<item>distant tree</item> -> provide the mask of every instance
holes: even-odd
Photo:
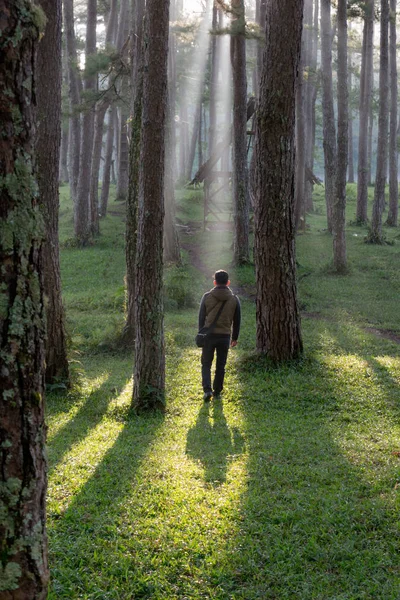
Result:
[[[390,0],[390,101],[390,128],[389,151],[389,209],[387,221],[387,225],[397,227],[398,221],[398,203],[399,199],[398,186],[398,161],[397,138],[397,128],[398,112],[397,108],[398,92],[398,82],[396,56],[396,0]]]
[[[346,186],[348,159],[348,84],[347,61],[347,0],[338,0],[337,17],[338,48],[337,55],[337,105],[338,115],[336,181],[333,208],[333,258],[335,270],[339,272],[345,272],[347,268],[345,225],[346,199]]]
[[[331,18],[331,0],[321,0],[321,68],[322,90],[323,132],[324,164],[325,166],[325,193],[327,216],[327,227],[329,232],[332,232],[332,215],[335,192],[336,170],[336,135],[333,94],[332,59],[332,41]]]
[[[97,88],[97,75],[93,71],[90,64],[90,57],[96,53],[97,0],[87,0],[87,20],[85,50],[86,62],[84,76],[84,95],[83,99],[85,106],[82,119],[80,167],[76,204],[74,227],[75,235],[80,244],[85,245],[88,241],[91,235],[91,228],[89,207],[91,172],[91,166],[93,146],[94,130],[94,100],[93,95]]]
[[[380,64],[379,87],[379,111],[378,134],[377,157],[377,165],[373,207],[372,213],[371,228],[368,241],[379,244],[383,243],[384,239],[382,228],[382,219],[385,203],[385,188],[387,172],[387,163],[389,106],[389,67],[388,44],[389,6],[389,0],[381,0],[380,41]]]
[[[305,100],[304,69],[305,63],[308,58],[306,54],[307,49],[305,35],[306,31],[303,26],[301,49],[297,83],[296,88],[296,164],[295,187],[295,214],[296,230],[301,224],[305,227],[305,177],[306,155],[306,144],[305,137],[306,133],[305,116],[305,109],[306,111]]]
[[[121,72],[119,91],[121,97],[120,108],[119,131],[118,129],[119,139],[118,166],[117,185],[116,196],[117,200],[126,200],[128,193],[128,185],[129,175],[128,171],[129,159],[129,150],[127,132],[128,121],[130,108],[129,97],[129,79],[128,70]],[[120,5],[118,28],[117,39],[116,43],[117,49],[121,56],[123,65],[128,63],[128,46],[130,25],[129,8],[129,0],[121,0]]]
[[[233,246],[234,255],[233,260],[235,265],[242,265],[249,262],[249,200],[247,154],[247,84],[246,61],[245,14],[244,0],[232,0],[231,6],[233,16],[231,30],[231,54],[233,85],[233,127],[232,176],[234,225]]]
[[[75,204],[76,201],[79,177],[81,132],[80,115],[77,108],[80,104],[80,75],[78,69],[78,63],[75,32],[74,27],[74,7],[73,0],[63,0],[64,29],[64,33],[66,41],[66,48],[68,64],[69,99],[70,121],[70,129],[69,168],[71,196]]]
[[[115,123],[116,119],[116,106],[112,105],[108,112],[107,130],[105,151],[103,169],[103,176],[100,200],[100,216],[105,217],[107,213],[109,195],[111,176],[111,169],[114,146]]]
[[[46,380],[50,381],[59,379],[68,380],[68,367],[66,337],[64,323],[64,313],[61,294],[58,229],[59,191],[58,186],[61,122],[61,0],[40,0],[39,4],[47,17],[46,27],[38,48],[37,63],[37,105],[38,103],[36,154],[37,158],[39,191],[45,224],[45,241],[43,245],[41,269],[44,275],[44,281],[46,300],[47,328],[46,361]]]
[[[308,50],[307,55],[308,61],[308,66],[306,86],[306,114],[305,123],[306,131],[305,135],[306,149],[306,169],[313,172],[314,168],[314,162],[316,127],[316,104],[318,84],[317,61],[318,54],[319,12],[319,0],[315,0],[314,7],[314,14],[311,9],[311,15],[307,12],[308,34]],[[313,183],[310,178],[306,178],[305,187],[305,210],[313,210],[313,201],[312,197],[313,189]],[[313,7],[313,0],[306,0],[305,6]]]
[[[374,3],[374,0],[366,0],[364,8],[364,22],[362,52],[362,59],[360,79],[359,137],[358,156],[357,202],[356,220],[359,225],[367,223],[368,181],[368,126],[371,121],[370,116],[372,92],[373,56]]]
[[[0,145],[1,204],[0,209],[0,433],[1,444],[0,465],[1,512],[0,527],[1,551],[0,576],[0,595],[2,599],[44,600],[47,596],[48,578],[47,542],[45,526],[46,468],[44,407],[45,333],[44,299],[42,277],[40,270],[40,254],[44,231],[36,182],[34,144],[36,93],[35,78],[37,41],[45,26],[45,17],[39,7],[27,0],[0,0],[1,29],[0,94],[1,119],[3,131],[7,132]]]
[[[349,105],[348,140],[348,183],[355,183],[354,168],[354,154],[353,131],[353,117],[352,102]],[[353,67],[352,60],[352,55],[353,53],[352,46],[348,44],[348,90],[349,98],[352,98],[352,88],[353,84],[352,71]],[[351,24],[350,20],[348,24],[348,28],[350,31]]]
[[[208,153],[210,157],[214,150],[216,139],[216,93],[218,78],[218,59],[217,52],[220,46],[217,42],[217,35],[211,35],[210,64],[209,98],[209,134]],[[213,0],[212,15],[212,23],[211,27],[213,32],[217,30],[218,18],[218,8],[217,1]]]
[[[298,0],[270,0],[267,4],[266,25],[266,42],[260,86],[260,94],[256,128],[256,154],[255,251],[257,292],[256,309],[257,337],[257,350],[265,354],[275,361],[297,358],[302,353],[302,343],[296,285],[294,201],[294,187],[295,159],[293,150],[295,127],[295,85],[297,77],[301,42],[303,2]]]
[[[169,25],[169,0],[146,0],[145,21],[146,26],[144,64],[142,125],[140,148],[139,191],[136,267],[136,323],[133,406],[138,411],[164,407],[165,381],[165,361],[163,319],[163,297],[162,290],[163,268],[164,177],[165,157],[165,128],[167,112],[167,68]]]

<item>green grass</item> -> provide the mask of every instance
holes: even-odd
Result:
[[[194,256],[203,268],[170,269],[166,274],[167,414],[136,417],[130,412],[132,357],[118,350],[117,339],[123,325],[124,271],[122,205],[112,202],[110,215],[101,223],[102,235],[93,246],[80,250],[72,245],[71,211],[64,187],[61,208],[62,272],[71,348],[73,387],[67,395],[48,394],[49,458],[48,526],[52,583],[48,599],[153,599],[396,600],[400,597],[399,532],[400,450],[400,363],[398,343],[367,333],[367,325],[400,332],[399,299],[399,245],[374,247],[362,243],[366,230],[348,226],[349,276],[331,274],[331,239],[324,231],[323,203],[316,193],[317,214],[309,215],[307,233],[298,237],[299,296],[303,311],[304,359],[276,369],[254,353],[255,327],[255,303],[242,294],[243,324],[238,347],[230,352],[224,397],[204,406],[200,386],[200,352],[194,345],[199,295],[210,287],[214,268],[229,268],[233,285],[250,294],[255,290],[253,266],[230,270],[231,234],[209,230],[183,235],[185,261]],[[202,220],[200,201],[180,197],[181,220]],[[348,221],[354,217],[354,201],[348,202]],[[387,230],[390,240],[398,235],[395,230]],[[187,290],[193,280],[193,295]]]

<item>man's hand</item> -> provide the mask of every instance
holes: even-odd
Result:
[[[237,342],[238,344],[237,340],[232,340],[230,345],[232,348],[237,346]]]

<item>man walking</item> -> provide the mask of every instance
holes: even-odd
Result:
[[[241,314],[241,309],[239,300],[228,287],[230,283],[228,273],[223,270],[217,270],[214,276],[214,288],[203,295],[200,306],[199,315],[199,330],[205,326],[209,327],[214,321],[223,302],[225,303],[212,332],[208,337],[205,345],[202,350],[202,383],[205,401],[209,401],[213,395],[217,396],[222,392],[223,388],[225,369],[229,347],[236,347],[239,334]],[[211,367],[216,350],[216,368],[212,388],[211,385]]]

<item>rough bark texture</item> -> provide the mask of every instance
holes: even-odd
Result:
[[[332,232],[332,214],[335,191],[336,171],[336,135],[333,96],[332,65],[332,42],[331,19],[331,0],[321,0],[321,66],[322,88],[323,133],[324,162],[325,168],[325,193],[327,216],[327,227],[329,232]]]
[[[262,62],[263,58],[264,48],[265,41],[263,36],[263,39],[258,41],[257,48],[256,78],[256,90],[257,96],[259,93],[259,88],[262,70]],[[266,8],[267,0],[258,0],[257,21],[260,27],[261,35],[264,36],[265,32]]]
[[[139,183],[138,228],[136,282],[136,333],[133,404],[137,411],[164,407],[165,381],[165,356],[164,345],[162,279],[163,271],[164,174],[165,158],[165,128],[167,108],[167,67],[169,24],[169,0],[147,0],[146,7],[145,64],[143,86],[143,103]]]
[[[37,101],[38,107],[37,118],[38,124],[36,149],[39,191],[45,224],[45,243],[43,244],[41,269],[43,273],[46,299],[47,335],[46,352],[46,380],[68,380],[68,371],[67,348],[64,321],[64,313],[61,292],[61,282],[59,256],[58,225],[59,198],[58,175],[60,149],[61,117],[61,0],[40,0],[40,5],[48,20],[45,28],[44,35],[39,44],[37,66]]]
[[[88,100],[82,119],[80,169],[76,203],[74,229],[77,240],[80,244],[85,245],[91,237],[90,206],[89,200],[90,196],[91,166],[93,146],[94,128],[94,119],[95,109],[93,104],[93,100]],[[96,33],[97,5],[96,0],[88,0],[87,11],[87,22],[85,52],[86,58],[96,53]],[[97,76],[91,74],[86,71],[84,78],[84,89],[87,94],[93,93],[97,87]]]
[[[336,181],[336,190],[333,208],[333,257],[335,270],[342,273],[346,271],[347,267],[345,225],[346,195],[346,188],[348,153],[348,92],[347,61],[347,0],[338,0],[337,19],[338,45],[337,88],[338,119],[337,138],[337,158]]]
[[[369,240],[373,243],[383,243],[382,220],[383,212],[385,204],[385,187],[387,172],[387,159],[388,139],[387,141],[389,114],[389,67],[388,44],[389,6],[389,0],[381,0],[381,12],[380,55],[379,97],[379,113],[377,155],[377,167],[371,225],[370,237]]]
[[[42,11],[28,0],[0,0],[1,57],[0,66],[0,116],[3,133],[0,142],[0,380],[0,528],[1,550],[0,575],[0,597],[5,600],[44,600],[47,595],[48,576],[47,543],[45,525],[46,469],[45,444],[44,399],[45,322],[43,286],[40,270],[40,252],[44,233],[43,220],[39,207],[40,200],[35,179],[34,151],[36,94],[35,85],[35,59],[36,43],[44,29],[45,19]]]
[[[398,82],[396,58],[396,0],[390,0],[390,47],[389,51],[390,57],[390,126],[389,149],[389,209],[387,221],[387,225],[397,227],[398,221],[398,203],[399,199],[398,186],[398,161],[397,138],[397,124],[398,112],[397,108]]]
[[[267,6],[266,43],[260,87],[260,99],[257,117],[256,150],[257,161],[256,170],[257,184],[255,214],[255,254],[257,291],[256,310],[257,332],[257,349],[275,361],[297,358],[302,353],[302,343],[296,285],[294,201],[294,178],[295,84],[297,76],[301,41],[303,2],[296,0],[270,0]]]
[[[231,54],[233,85],[233,123],[232,174],[234,230],[233,237],[233,262],[237,265],[249,263],[249,200],[247,154],[247,85],[246,62],[245,13],[244,0],[232,0],[233,17],[231,39]]]
[[[139,174],[143,100],[143,73],[144,65],[143,24],[145,4],[145,0],[141,0],[135,3],[133,16],[134,46],[132,50],[132,80],[135,86],[134,95],[133,117],[131,127],[130,147],[129,158],[130,162],[129,179],[126,219],[126,263],[127,267],[126,276],[126,319],[123,336],[126,345],[134,346],[136,333],[135,295],[136,283],[136,256],[137,242],[139,187]]]
[[[80,104],[79,77],[77,66],[77,58],[76,41],[74,29],[74,21],[73,0],[63,0],[64,14],[64,28],[68,61],[69,100],[71,118],[70,119],[70,158],[69,162],[70,166],[70,177],[71,195],[74,202],[76,202],[79,177],[80,159],[80,138],[81,134],[80,115],[77,110],[78,105]]]
[[[361,70],[360,85],[360,100],[359,117],[360,121],[359,136],[358,159],[357,200],[356,220],[360,225],[366,223],[368,218],[367,213],[368,191],[368,127],[371,103],[372,83],[372,63],[373,41],[374,13],[374,0],[366,0],[365,6]]]

